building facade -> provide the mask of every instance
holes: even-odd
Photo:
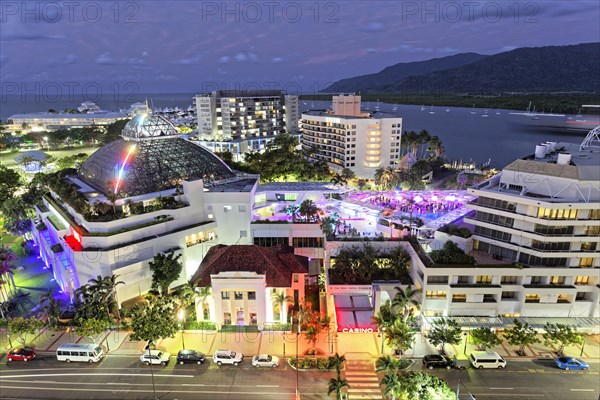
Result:
[[[215,322],[218,326],[227,325],[253,325],[261,327],[275,323],[288,323],[288,306],[302,303],[304,299],[305,276],[308,272],[309,258],[295,255],[292,247],[279,245],[268,247],[252,245],[248,246],[235,245],[231,246],[218,245],[211,248],[191,280],[194,285],[201,287],[210,287],[210,295],[198,302],[196,311],[199,318]]]
[[[302,136],[302,146],[306,151],[313,152],[315,159],[327,162],[331,169],[339,173],[345,168],[352,170],[359,178],[373,178],[377,169],[384,168],[397,164],[400,159],[400,150],[402,127],[402,119],[381,113],[367,113],[360,110],[360,96],[350,95],[333,96],[332,109],[328,111],[313,111],[302,114],[301,124]]]
[[[198,126],[198,138],[203,145],[214,151],[230,151],[236,156],[247,152],[264,150],[266,144],[279,134],[285,133],[296,134],[298,130],[298,96],[286,94],[280,91],[268,90],[237,91],[232,90],[222,90],[200,95],[194,97],[197,110]]]
[[[500,174],[467,190],[477,198],[466,206],[473,210],[464,221],[474,226],[473,247],[476,251],[493,256],[494,262],[487,265],[440,267],[425,267],[418,259],[414,260],[414,278],[423,289],[423,311],[430,316],[581,317],[599,317],[600,269],[600,154],[598,147],[588,148],[568,143],[550,143],[537,147],[535,153],[521,158],[508,165]]]

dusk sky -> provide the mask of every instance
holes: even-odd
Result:
[[[12,83],[96,83],[106,90],[134,82],[141,92],[200,92],[215,85],[232,87],[239,82],[277,82],[276,87],[293,88],[296,83],[306,91],[322,89],[326,84],[342,78],[379,71],[386,66],[401,62],[417,61],[465,52],[492,54],[520,47],[573,44],[600,41],[600,1],[521,1],[517,11],[513,1],[443,2],[347,1],[329,2],[236,2],[166,1],[77,2],[74,7],[67,2],[0,2],[0,61],[3,92]],[[429,14],[423,14],[422,4],[426,4]]]

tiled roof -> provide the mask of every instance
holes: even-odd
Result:
[[[308,273],[308,257],[293,255],[293,248],[286,246],[265,247],[253,245],[216,245],[210,249],[191,280],[194,286],[204,287],[210,285],[210,275],[222,272],[254,272],[261,275],[266,275],[267,287],[291,287],[293,273]]]

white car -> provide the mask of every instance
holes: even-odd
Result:
[[[159,350],[151,350],[153,351],[146,350],[140,357],[140,361],[146,365],[151,365],[149,364],[158,365],[162,365],[164,366],[168,364],[171,356],[171,354],[167,352],[163,352]]]
[[[218,350],[213,356],[213,362],[220,366],[223,364],[231,364],[237,366],[243,359],[243,354],[234,352],[229,350]]]
[[[258,354],[260,355],[255,355],[252,360],[252,365],[255,367],[271,367],[276,368],[279,364],[279,359],[277,356],[273,356],[265,354]]]

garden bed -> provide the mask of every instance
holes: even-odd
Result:
[[[299,367],[297,367],[296,362],[296,357],[291,357],[288,359],[288,363],[291,367],[300,371],[316,370],[323,371],[334,371],[335,367],[332,361],[333,357],[317,357],[315,360],[314,356],[309,356],[300,358]]]

